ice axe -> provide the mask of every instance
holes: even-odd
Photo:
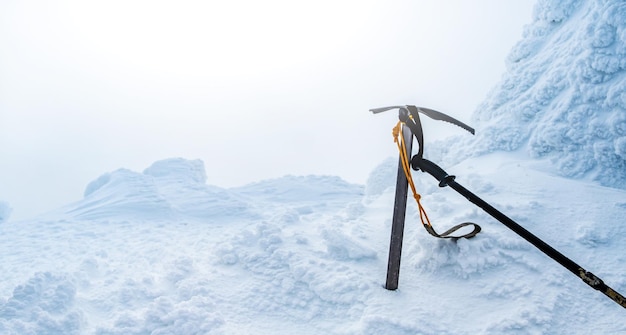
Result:
[[[474,129],[459,121],[445,114],[426,108],[407,105],[403,106],[393,106],[373,109],[369,110],[375,114],[399,108],[399,120],[408,126],[403,131],[402,136],[407,143],[406,148],[407,155],[411,156],[412,137],[415,136],[419,145],[418,153],[411,158],[410,165],[413,170],[420,170],[433,176],[439,183],[440,188],[449,186],[463,196],[524,239],[571,272],[591,287],[601,292],[622,307],[626,308],[626,298],[603,282],[599,277],[588,271],[549,245],[480,198],[455,181],[456,176],[450,175],[435,163],[423,158],[424,142],[422,128],[419,113],[423,114],[433,119],[445,121],[456,125],[474,134]],[[407,172],[399,168],[396,189],[388,267],[386,287],[389,290],[397,290],[400,262],[408,186]]]

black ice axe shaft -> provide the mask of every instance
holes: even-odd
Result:
[[[434,119],[450,122],[474,134],[474,129],[451,117],[439,112],[421,107],[408,106],[396,106],[372,109],[372,113],[378,113],[393,109],[399,109],[399,119],[406,124],[419,143],[418,153],[411,160],[411,165],[414,170],[421,170],[431,175],[438,181],[440,187],[449,186],[467,199],[530,243],[578,277],[591,287],[601,292],[621,306],[626,308],[626,298],[603,282],[600,278],[588,271],[549,245],[455,181],[455,176],[450,175],[436,164],[423,158],[424,143],[421,122],[419,118],[419,112]],[[396,202],[394,208],[394,216],[392,224],[392,231],[386,288],[392,290],[397,289],[398,278],[406,204],[407,191],[406,178],[399,170],[396,191]],[[411,153],[412,135],[403,133],[407,146],[407,152]],[[407,137],[411,140],[406,141]]]

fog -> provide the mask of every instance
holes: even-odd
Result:
[[[8,0],[0,3],[0,183],[0,198],[13,206],[13,217],[29,217],[81,198],[86,184],[100,175],[123,167],[140,172],[153,162],[170,156],[204,160],[209,184],[230,187],[289,174],[299,175],[318,174],[337,175],[352,183],[364,183],[371,169],[396,151],[390,135],[397,115],[371,115],[367,109],[389,105],[410,104],[425,106],[447,113],[465,122],[505,70],[505,57],[522,35],[524,23],[530,23],[533,1],[317,1],[313,2],[255,1],[119,1],[93,2],[62,0],[53,2]],[[424,120],[427,141],[445,137],[460,130]]]

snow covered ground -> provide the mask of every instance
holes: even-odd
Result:
[[[414,203],[409,206],[399,291],[384,290],[394,185],[396,166],[394,158],[383,162],[371,175],[366,187],[349,184],[333,176],[289,176],[235,189],[219,189],[205,184],[202,162],[171,158],[156,163],[141,173],[121,169],[104,175],[88,185],[84,200],[28,221],[9,221],[0,225],[1,280],[0,285],[0,333],[5,334],[499,334],[506,333],[535,334],[626,333],[623,308],[592,289],[450,189],[437,187],[432,177],[416,172],[416,181],[434,225],[440,229],[467,219],[483,225],[483,232],[471,240],[437,240],[428,235],[419,224]],[[520,160],[517,153],[499,153],[472,159],[446,170],[459,176],[457,181],[478,194],[619,291],[626,292],[625,255],[626,227],[620,222],[626,215],[626,191],[602,187],[588,182],[565,179],[546,171],[547,162]]]

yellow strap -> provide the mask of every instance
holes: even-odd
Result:
[[[404,140],[404,136],[402,136],[402,128],[405,124],[399,120],[392,132],[394,139],[394,141],[397,145],[400,153],[401,163],[406,176],[408,182],[418,206],[421,221],[424,226],[432,227],[432,226],[426,212],[421,203],[421,196],[416,190],[412,177],[410,170],[410,165],[408,157],[406,151],[406,145]]]
[[[421,203],[421,195],[417,193],[412,177],[410,169],[410,165],[403,134],[402,133],[403,122],[399,121],[392,131],[395,143],[397,144],[400,155],[400,159],[407,181],[410,186],[419,209],[420,219],[427,232],[433,236],[440,238],[450,238],[454,239],[461,238],[472,238],[481,231],[481,227],[475,223],[467,222],[457,225],[440,234],[436,232],[432,226],[425,210]],[[459,236],[452,236],[451,234],[461,228],[466,227],[467,226],[473,226],[474,228],[472,232]]]

